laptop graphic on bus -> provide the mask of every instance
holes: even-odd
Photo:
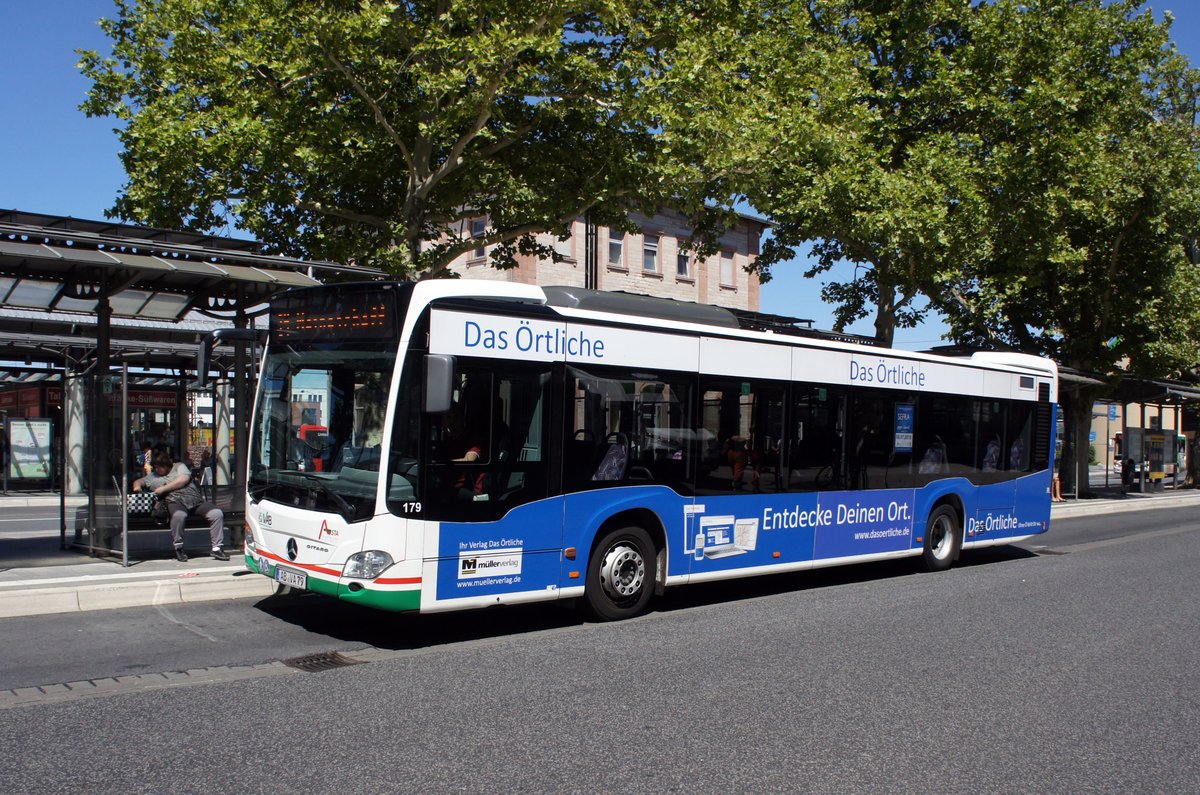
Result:
[[[700,530],[704,539],[703,553],[705,558],[716,559],[743,554],[754,550],[757,542],[758,524],[757,518],[737,519],[733,516],[705,516],[700,518]]]

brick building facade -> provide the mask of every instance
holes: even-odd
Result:
[[[700,261],[693,252],[684,252],[682,245],[691,232],[684,216],[668,209],[651,218],[635,214],[632,219],[640,231],[626,234],[604,227],[597,228],[597,264],[594,285],[589,285],[586,272],[585,223],[581,218],[571,223],[571,236],[562,242],[547,234],[539,236],[539,242],[555,248],[563,261],[519,255],[516,269],[498,270],[491,266],[484,247],[457,258],[449,268],[461,277],[544,285],[593,286],[598,290],[626,292],[754,311],[759,311],[761,286],[756,274],[746,273],[746,266],[758,256],[760,237],[767,223],[753,217],[741,216],[738,223],[721,238],[719,254]],[[473,232],[483,234],[485,221],[479,219]]]

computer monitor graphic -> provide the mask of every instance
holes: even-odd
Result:
[[[705,558],[713,559],[742,554],[755,549],[757,539],[758,519],[738,519],[733,516],[705,516],[700,519],[700,536],[703,540],[703,554]]]

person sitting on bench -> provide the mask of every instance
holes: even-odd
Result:
[[[223,511],[215,505],[204,500],[198,487],[193,483],[190,469],[183,462],[176,462],[164,448],[154,453],[151,463],[153,472],[135,481],[133,485],[133,491],[151,490],[166,504],[170,517],[169,522],[176,560],[186,562],[188,558],[184,551],[183,530],[188,517],[194,512],[204,516],[208,520],[212,550],[211,555],[215,560],[229,561],[229,556],[223,551],[224,523]]]

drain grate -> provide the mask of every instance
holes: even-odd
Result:
[[[323,652],[289,659],[281,661],[286,665],[307,672],[317,672],[355,665],[364,663],[362,661],[353,659],[345,656],[339,652]]]

